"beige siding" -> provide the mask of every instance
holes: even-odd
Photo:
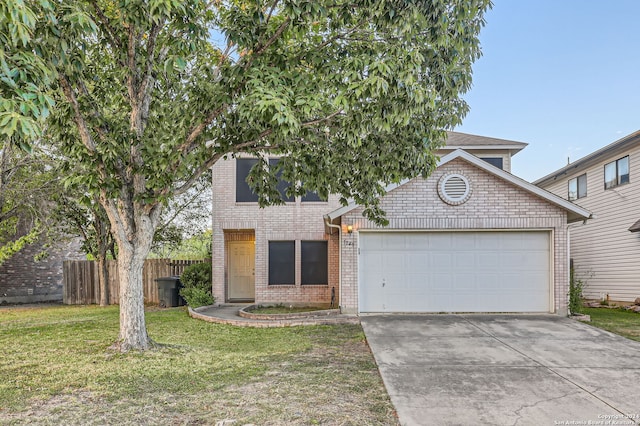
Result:
[[[476,167],[461,159],[457,159],[440,167],[427,179],[417,178],[395,189],[382,198],[381,207],[386,211],[389,224],[387,229],[454,230],[550,230],[552,237],[552,260],[553,311],[562,315],[567,312],[568,272],[566,211]],[[473,192],[469,200],[462,205],[454,206],[444,203],[437,194],[437,182],[445,173],[459,173],[468,177]],[[342,265],[358,265],[358,231],[379,228],[362,217],[362,208],[357,208],[342,217],[343,230],[347,224],[353,225],[354,233],[343,235]],[[344,270],[342,278],[342,303],[346,310],[358,311],[358,267],[351,267]]]
[[[610,155],[597,164],[586,169],[562,177],[544,188],[566,199],[569,180],[586,172],[587,176],[587,196],[576,200],[575,203],[593,212],[597,217],[584,223],[570,225],[570,257],[573,258],[577,276],[585,281],[584,297],[598,299],[609,295],[611,300],[629,302],[640,296],[640,233],[631,233],[627,229],[640,218],[640,145],[625,152]],[[604,191],[604,165],[629,154],[630,164],[630,183]]]

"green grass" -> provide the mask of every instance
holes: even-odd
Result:
[[[590,315],[591,319],[590,324],[594,326],[620,335],[635,340],[640,341],[640,314],[622,309],[610,308],[583,308],[583,313]]]
[[[225,419],[235,419],[240,424],[396,424],[394,413],[360,326],[346,325],[264,329],[242,328],[209,323],[189,318],[183,308],[160,310],[152,309],[147,312],[148,333],[162,347],[143,353],[118,354],[108,350],[118,335],[118,307],[58,307],[0,308],[0,424],[21,424],[27,421],[37,424],[212,424]]]

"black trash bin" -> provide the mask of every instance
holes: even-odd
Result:
[[[181,284],[178,276],[173,276],[171,277],[165,277],[157,278],[156,280],[158,287],[159,307],[175,307],[184,305],[184,302],[182,298],[179,294]]]

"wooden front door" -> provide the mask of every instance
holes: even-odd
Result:
[[[254,241],[234,241],[228,243],[228,298],[231,300],[253,300],[255,297],[255,245]]]

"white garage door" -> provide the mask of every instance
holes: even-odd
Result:
[[[548,232],[360,232],[359,281],[359,312],[550,312],[550,245]]]

